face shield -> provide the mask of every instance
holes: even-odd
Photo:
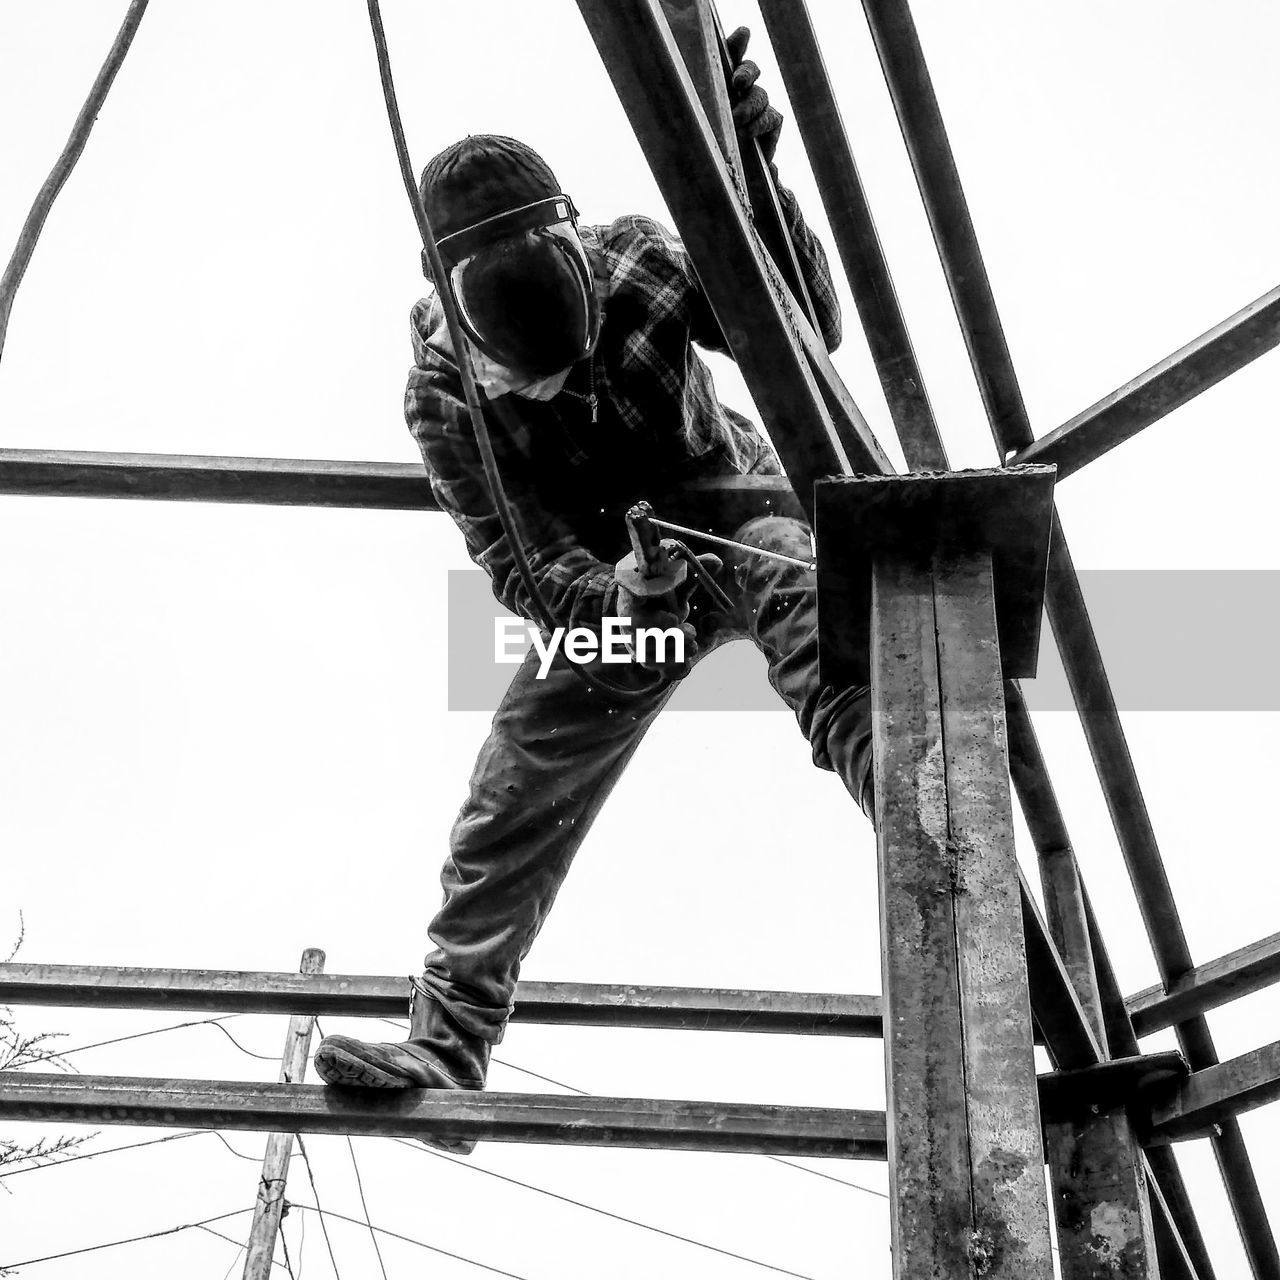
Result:
[[[567,197],[560,195],[514,209],[442,238],[438,245],[447,273],[446,285],[454,296],[464,332],[486,359],[529,380],[549,378],[589,355],[599,334],[600,314],[591,265],[576,229],[576,211]]]

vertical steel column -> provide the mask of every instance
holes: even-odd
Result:
[[[247,1249],[243,1280],[267,1280],[271,1273],[278,1231],[283,1213],[286,1183],[294,1136],[290,1133],[271,1133],[268,1139]],[[299,1083],[304,1077],[315,1017],[308,1015],[292,1017],[289,1022],[279,1077],[281,1083]],[[299,971],[305,975],[323,972],[325,954],[321,949],[308,948],[303,955]]]
[[[836,551],[832,573],[865,574],[856,557],[870,559],[869,663],[872,689],[885,1010],[884,1017],[895,1278],[899,1280],[1049,1280],[1053,1273],[1020,889],[1015,855],[1003,694],[1002,636],[1033,642],[1038,628],[1053,476],[991,472],[826,482],[818,487],[819,547],[865,547],[865,551]],[[824,640],[844,626],[839,588],[825,596]],[[839,653],[824,647],[824,683],[839,666]],[[1001,581],[1000,620],[994,587]]]

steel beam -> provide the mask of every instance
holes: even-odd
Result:
[[[1196,1015],[1265,988],[1280,979],[1280,932],[1205,964],[1193,967],[1167,989],[1162,986],[1154,986],[1129,997],[1126,1003],[1137,1035],[1148,1035]]]
[[[42,497],[111,498],[401,510],[439,511],[424,470],[419,464],[49,450],[0,449],[0,494]],[[685,519],[712,529],[731,530],[755,516],[770,513],[803,514],[785,476],[728,476],[690,482],[671,492],[646,495],[660,512],[668,505],[676,505]]]
[[[1280,1099],[1280,1040],[1214,1066],[1196,1072],[1170,1089],[1169,1096],[1153,1107],[1151,1141],[1157,1143],[1209,1136],[1221,1125],[1241,1113]]]
[[[407,1017],[410,987],[407,977],[75,966],[0,963],[0,1004],[198,1010],[234,1013],[304,1013],[337,1016]],[[549,1024],[878,1037],[881,1033],[881,1003],[878,996],[522,981],[517,987],[514,1020]]]
[[[892,526],[873,557],[871,579],[871,673],[885,1003],[885,1039],[895,1277],[983,1275],[993,1280],[1048,1280],[1052,1267],[1027,978],[1004,737],[1001,653],[997,635],[992,546],[940,537],[939,509],[956,509],[929,501],[932,491],[947,489],[980,507],[993,483],[1003,489],[1007,476],[983,475],[830,482],[819,489],[819,536],[837,522],[854,533],[870,520]],[[904,527],[897,555],[890,550],[896,526]],[[1023,604],[1038,611],[1038,594]]]
[[[986,411],[1006,450],[1001,459],[1034,441],[971,216],[907,0],[863,0],[863,6],[919,187]]]
[[[1001,460],[1018,454],[1034,442],[1028,417],[924,57],[906,0],[862,0],[951,291],[953,302]],[[1120,721],[1059,523],[1055,521],[1046,606],[1164,983],[1169,984],[1191,969],[1191,961]],[[1234,1121],[1227,1121],[1212,1142],[1255,1280],[1280,1280],[1280,1255],[1242,1135]],[[1195,1070],[1212,1065],[1217,1059],[1207,1025],[1200,1017],[1178,1027],[1179,1045]]]
[[[794,306],[750,225],[657,1],[620,5],[607,0],[578,0],[580,9],[660,187],[745,380],[802,506],[811,517],[814,481],[859,470],[884,473],[893,469],[843,387],[823,380],[830,368],[823,345]],[[848,411],[839,432],[827,410],[834,392]]]
[[[761,0],[761,11],[817,185],[898,437],[912,470],[949,470],[920,370],[821,51],[821,46],[804,0]]]
[[[1013,460],[1017,462],[1055,463],[1062,479],[1122,443],[1280,344],[1280,286],[1253,302],[1062,425],[1020,450]]]
[[[381,1093],[289,1084],[128,1078],[0,1072],[0,1118],[55,1123],[113,1124],[361,1135],[633,1147],[878,1160],[885,1159],[886,1144],[883,1112],[768,1106],[734,1103],[428,1090],[410,1090]]]

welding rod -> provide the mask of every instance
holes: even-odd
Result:
[[[766,549],[751,546],[702,531],[668,522],[650,515],[650,521],[655,527],[708,541],[723,546],[743,551],[752,554],[777,560],[807,569],[815,569],[816,561],[808,561]]]

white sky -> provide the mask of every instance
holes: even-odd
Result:
[[[0,801],[8,858],[0,936],[24,914],[31,962],[290,970],[308,944],[327,949],[329,972],[408,973],[419,965],[445,842],[488,717],[446,711],[442,611],[447,569],[466,566],[461,535],[439,515],[8,498],[0,502],[3,588]],[[394,165],[363,4],[177,4],[156,0],[20,290],[0,371],[0,443],[6,446],[414,461],[401,416],[409,308],[420,289],[413,226]],[[1047,431],[1275,284],[1280,13],[1253,0],[1138,0],[1056,6],[999,0],[920,0],[915,9],[1036,433]],[[879,989],[873,836],[832,777],[818,774],[787,715],[669,713],[658,724],[594,830],[525,971],[526,978],[855,991]],[[542,150],[589,222],[664,207],[574,4],[485,0],[451,6],[388,0],[385,16],[415,163],[467,132],[513,132]],[[1280,568],[1273,532],[1277,371],[1267,357],[1063,485],[1059,505],[1080,568]],[[886,1201],[758,1158],[487,1144],[469,1162],[821,1279],[889,1276]],[[1145,713],[1125,721],[1195,958],[1205,961],[1275,930],[1274,717]],[[757,1268],[651,1235],[392,1144],[356,1140],[374,1222],[526,1277],[764,1274]],[[596,1093],[882,1107],[879,1042],[513,1027],[498,1057]],[[810,1],[942,428],[956,465],[990,465],[994,456],[868,33],[854,5]],[[92,1244],[252,1205],[257,1172],[206,1136],[15,1178],[1,1204],[0,1263]],[[0,247],[7,254],[119,24],[125,3],[51,0],[0,14]],[[1156,977],[1075,716],[1048,713],[1037,723],[1126,991]],[[206,1027],[77,1055],[86,1073],[265,1079],[275,1074]],[[239,1272],[233,1245],[193,1232],[30,1269],[43,1278]],[[184,1020],[189,1015],[29,1010],[22,1019],[78,1045]],[[1182,1149],[1221,1277],[1245,1268],[1204,1143]],[[1224,1058],[1274,1038],[1280,1002],[1266,993],[1209,1016]],[[892,437],[851,304],[838,365],[882,440]],[[345,1142],[317,1136],[308,1143],[325,1207],[360,1214]],[[1264,1194],[1280,1202],[1276,1115],[1243,1118]],[[389,1275],[479,1276],[474,1268],[384,1240]],[[330,1230],[343,1277],[378,1274],[366,1233],[337,1223]],[[791,123],[778,162],[816,227],[826,226]],[[787,110],[753,4],[724,4],[725,24],[750,23],[767,88]],[[254,1052],[278,1055],[284,1018],[236,1019],[227,1025]],[[816,1169],[883,1191],[883,1166],[811,1162]],[[304,1266],[314,1280],[331,1273],[317,1222],[308,1221]],[[719,364],[725,398],[749,410],[736,374]],[[494,1089],[545,1087],[495,1065]],[[162,1135],[111,1129],[97,1146]],[[238,1150],[260,1156],[260,1136],[236,1135]],[[311,1199],[298,1161],[291,1196]]]

